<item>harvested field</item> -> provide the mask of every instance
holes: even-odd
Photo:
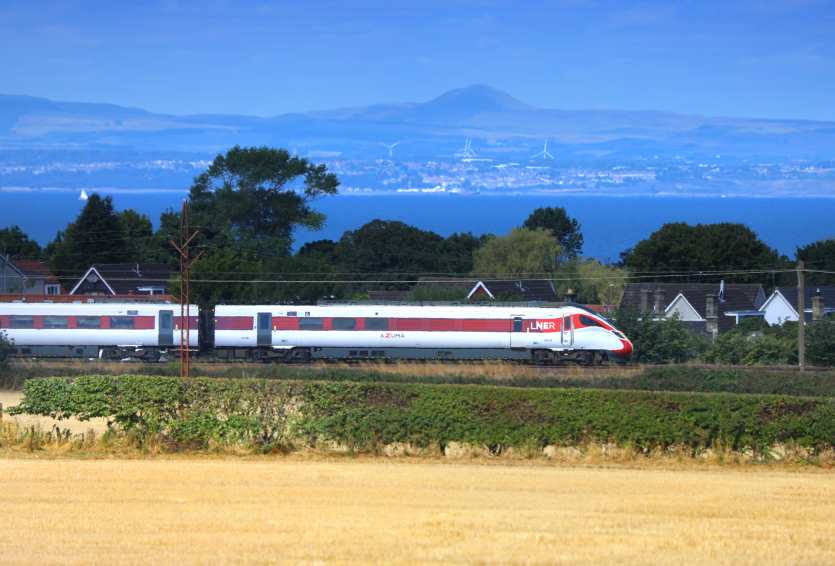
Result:
[[[0,459],[0,504],[5,522],[0,532],[0,555],[6,563],[166,563],[275,562],[443,562],[702,563],[747,564],[778,563],[835,564],[835,477],[832,473],[736,469],[712,471],[679,471],[567,468],[520,465],[449,464],[365,459],[309,460],[293,457],[248,459],[80,460]]]

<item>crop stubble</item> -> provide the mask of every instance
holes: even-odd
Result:
[[[792,472],[757,469],[721,469],[713,471],[672,471],[418,462],[371,459],[313,460],[292,457],[259,459],[70,460],[0,459],[0,505],[5,523],[0,532],[0,555],[5,563],[248,562],[348,561],[371,562],[618,562],[759,564],[764,563],[835,563],[835,475],[825,471]]]

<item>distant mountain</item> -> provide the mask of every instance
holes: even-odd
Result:
[[[233,115],[206,115],[174,116],[114,105],[55,101],[27,96],[0,95],[0,147],[121,148],[136,150],[217,151],[235,144],[272,144],[360,156],[384,142],[409,141],[398,151],[431,156],[433,151],[447,154],[451,146],[460,144],[464,137],[490,139],[492,144],[528,147],[548,139],[566,154],[627,155],[715,154],[722,153],[740,156],[813,157],[832,158],[835,146],[835,122],[735,118],[718,118],[650,111],[590,110],[560,110],[536,108],[490,86],[475,85],[450,91],[422,103],[388,104],[314,112],[286,114],[270,118]]]

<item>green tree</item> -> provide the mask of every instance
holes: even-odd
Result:
[[[302,158],[291,156],[286,150],[263,147],[243,148],[236,146],[223,155],[218,155],[206,171],[197,177],[190,191],[191,225],[200,229],[201,239],[210,249],[235,248],[239,254],[251,257],[286,257],[290,255],[293,231],[298,225],[318,230],[324,222],[324,216],[311,207],[311,202],[319,196],[336,194],[339,183],[335,175],[327,171],[325,165],[315,165]]]
[[[495,275],[512,276],[516,277],[532,274],[554,273],[556,265],[556,259],[561,253],[561,247],[554,239],[550,231],[543,229],[536,229],[516,228],[507,236],[490,238],[474,254],[473,268],[474,274],[485,277]]]
[[[564,258],[571,259],[576,258],[581,253],[583,245],[583,237],[580,223],[575,219],[569,216],[565,209],[561,207],[542,207],[533,211],[524,222],[523,227],[530,230],[541,229],[549,230],[556,239],[562,250]]]
[[[126,255],[130,256],[131,261],[143,262],[147,261],[151,253],[153,234],[153,227],[150,219],[146,216],[132,209],[127,209],[119,214],[127,247],[126,251]]]
[[[556,275],[556,286],[561,297],[570,289],[574,291],[576,301],[582,303],[604,304],[615,305],[619,304],[624,290],[626,274],[624,269],[603,264],[593,259],[577,259],[561,264]]]
[[[401,279],[412,279],[419,274],[448,270],[448,259],[443,256],[444,238],[433,232],[420,229],[401,222],[376,219],[353,231],[346,231],[335,247],[335,255],[340,266],[346,271],[375,274],[402,274]]]
[[[807,326],[807,357],[810,363],[817,365],[835,367],[835,320],[827,319],[826,320],[816,321]]]
[[[204,306],[218,302],[245,302],[315,300],[315,293],[325,292],[321,286],[254,281],[273,281],[298,270],[331,269],[322,262],[308,258],[294,258],[291,254],[294,230],[300,226],[317,229],[323,225],[324,215],[311,208],[313,201],[319,197],[337,193],[338,180],[327,168],[290,155],[286,150],[263,147],[242,148],[237,145],[222,155],[218,155],[206,171],[196,178],[190,190],[190,227],[199,231],[192,250],[205,254],[194,266],[194,279],[199,281],[192,286],[195,301]],[[175,266],[179,260],[169,240],[179,241],[180,213],[168,210],[161,218],[160,227],[153,236],[151,258]],[[232,283],[212,281],[231,279],[254,282]],[[302,273],[299,279],[307,278],[311,273]]]
[[[831,273],[807,273],[807,280],[808,284],[827,285],[835,284],[835,238],[831,238],[811,243],[806,246],[797,249],[797,258],[804,261],[807,269],[824,271],[828,271]]]
[[[18,225],[14,225],[9,227],[0,229],[0,254],[7,255],[14,259],[27,258],[39,258],[42,251],[40,245],[35,241],[30,239],[26,233]]]
[[[58,234],[50,249],[51,253],[50,263],[53,270],[59,274],[76,276],[81,274],[91,265],[97,263],[111,263],[136,260],[129,247],[120,215],[114,211],[112,199],[109,195],[103,198],[96,193],[92,193],[76,220],[67,226],[66,230]]]
[[[696,274],[706,271],[735,271],[781,269],[788,265],[788,260],[759,239],[757,235],[745,225],[729,223],[689,225],[685,223],[670,223],[663,226],[649,237],[621,254],[623,264],[632,272],[640,272]],[[770,276],[761,274],[740,275],[734,278],[740,282],[761,282],[768,284],[772,283]],[[728,275],[717,275],[712,277],[700,277],[704,280],[720,280]]]
[[[688,330],[682,322],[676,317],[668,319],[654,320],[629,310],[621,309],[615,313],[614,319],[615,325],[621,331],[632,341],[634,348],[632,360],[638,363],[683,363],[696,357],[706,348],[706,341]]]

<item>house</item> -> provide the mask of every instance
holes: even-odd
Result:
[[[798,287],[778,287],[773,292],[759,309],[767,323],[771,325],[781,325],[787,321],[799,321],[798,304]],[[835,286],[810,286],[805,289],[804,309],[805,315],[805,320],[819,320],[835,313]]]
[[[95,264],[89,268],[73,287],[69,293],[72,295],[169,295],[170,281],[175,274],[167,265],[159,264],[121,263],[123,264]]]
[[[485,279],[430,277],[422,277],[416,288],[416,296],[434,296],[445,299],[459,298],[463,301],[473,302],[486,301],[548,302],[558,302],[560,299],[554,286],[550,280],[536,279]]]
[[[61,295],[61,286],[59,281],[44,262],[38,260],[26,259],[11,260],[8,256],[0,256],[0,294],[45,295]]]
[[[625,287],[620,307],[634,312],[651,314],[654,319],[671,318],[676,317],[693,331],[712,335],[729,330],[737,324],[743,313],[756,313],[765,301],[765,293],[763,287],[759,284],[691,283],[648,283],[628,283]]]

